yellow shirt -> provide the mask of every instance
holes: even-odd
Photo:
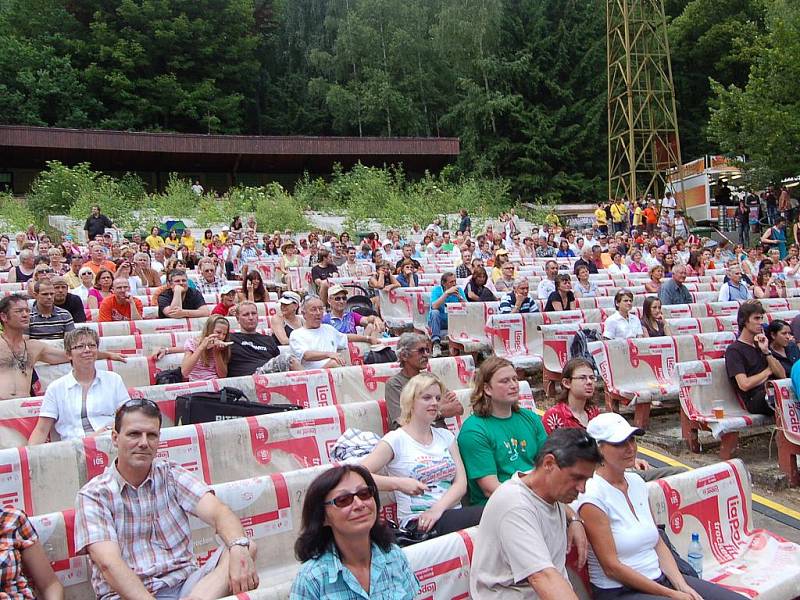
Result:
[[[190,252],[194,251],[195,245],[195,238],[192,236],[181,236],[181,242]]]
[[[594,212],[596,221],[598,225],[602,226],[607,224],[607,216],[604,208],[597,208]]]
[[[633,218],[633,224],[636,228],[637,227],[641,226],[642,222],[642,209],[638,206],[637,206],[634,211]]]
[[[624,204],[615,203],[611,205],[611,211],[612,219],[615,223],[619,223],[623,221],[625,217],[626,211]]]
[[[145,242],[150,246],[151,250],[157,250],[163,248],[165,244],[163,239],[159,236],[150,235],[145,238]]]

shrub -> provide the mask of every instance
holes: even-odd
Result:
[[[0,221],[4,225],[3,229],[8,232],[23,231],[31,224],[35,224],[36,220],[35,216],[24,201],[16,199],[13,195],[6,193],[0,193]]]
[[[50,214],[68,214],[81,195],[94,188],[97,180],[102,175],[91,170],[89,163],[81,163],[73,167],[68,167],[57,161],[48,161],[46,170],[42,171],[36,178],[28,195],[28,207],[44,222]]]

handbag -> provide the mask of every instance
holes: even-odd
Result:
[[[364,360],[364,364],[392,363],[397,361],[397,356],[393,349],[388,347],[385,347],[379,350],[370,350],[367,354]]]
[[[418,531],[418,519],[413,519],[408,522],[404,528],[391,520],[387,520],[387,523],[394,534],[396,543],[401,547],[404,547],[429,540],[437,536],[438,534],[435,528],[427,532]]]
[[[176,424],[192,424],[226,420],[245,417],[299,410],[304,407],[293,404],[267,404],[249,401],[246,396],[241,390],[231,387],[223,387],[219,392],[196,392],[176,397]]]
[[[169,384],[182,383],[184,380],[182,373],[181,367],[174,367],[176,368],[167,369],[159,371],[155,376],[155,381],[156,385],[164,385]]]

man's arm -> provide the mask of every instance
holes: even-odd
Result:
[[[111,588],[127,600],[155,600],[154,596],[148,592],[141,580],[123,560],[118,543],[114,541],[101,541],[89,545],[87,550],[91,559],[100,571],[103,578]]]
[[[240,520],[232,511],[213,494],[209,492],[204,495],[197,504],[194,511],[198,518],[213,528],[227,546],[235,539],[246,537],[245,533]],[[236,545],[229,547],[229,585],[231,594],[235,595],[255,589],[259,584],[259,579],[253,559],[256,553],[256,545],[254,540],[250,540],[250,548]]]
[[[578,598],[569,582],[554,568],[547,568],[529,576],[527,580],[529,584],[534,590],[541,600],[578,600]]]
[[[130,303],[131,320],[135,321],[140,320],[142,319],[141,311],[142,313],[141,302],[132,296],[129,301]]]

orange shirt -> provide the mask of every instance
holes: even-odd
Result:
[[[113,273],[116,271],[116,264],[109,260],[105,260],[99,265],[95,264],[93,261],[89,260],[82,266],[90,268],[95,275],[96,275],[101,268],[107,269]]]
[[[131,321],[131,310],[129,302],[121,303],[118,302],[115,295],[112,293],[103,300],[99,306],[99,313],[97,319],[98,322],[126,321]],[[134,297],[134,302],[138,311],[140,316],[143,315],[142,301]]]
[[[656,224],[658,220],[657,212],[653,207],[649,206],[643,211],[646,219],[646,223],[651,224]]]

